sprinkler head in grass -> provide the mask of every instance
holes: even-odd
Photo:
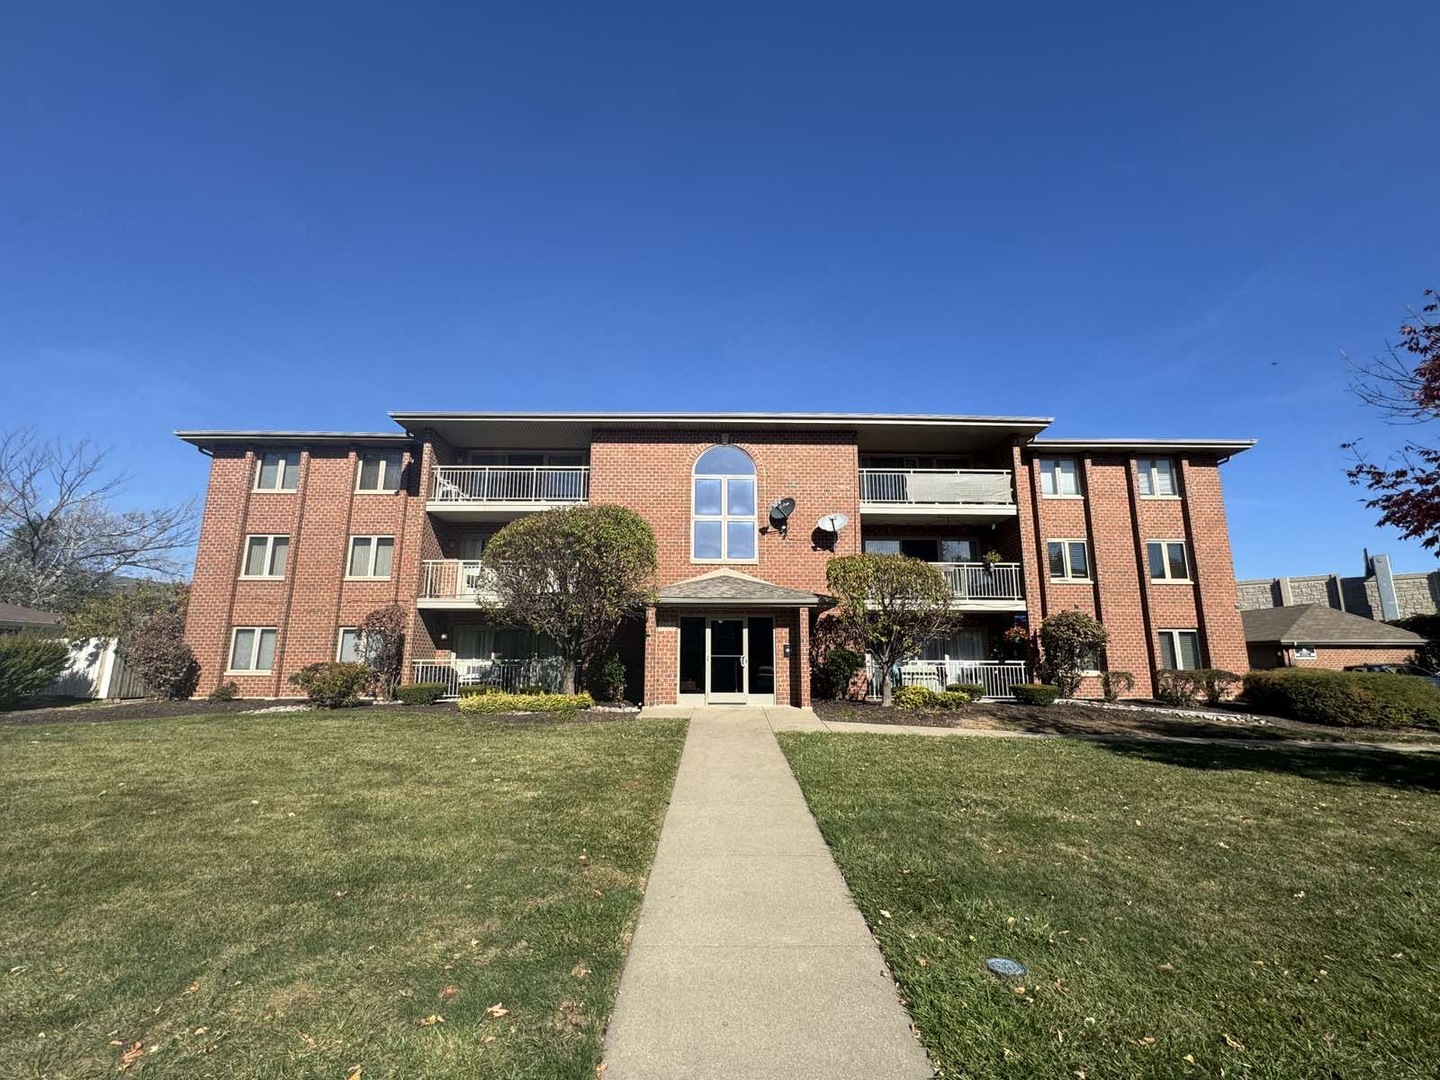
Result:
[[[992,957],[985,961],[986,968],[993,974],[999,977],[1012,980],[1024,978],[1028,973],[1027,968],[1015,960],[1001,957]]]

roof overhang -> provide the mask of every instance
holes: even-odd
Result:
[[[1190,453],[1216,456],[1224,460],[1256,446],[1256,439],[1187,439],[1153,438],[1079,439],[1037,439],[1028,444],[1036,452],[1090,453],[1131,453],[1148,451],[1165,454]]]
[[[396,411],[389,416],[414,436],[430,429],[453,446],[481,446],[502,449],[587,449],[598,430],[688,431],[722,433],[769,431],[808,431],[853,432],[862,450],[909,450],[924,452],[962,451],[1017,439],[1025,443],[1052,423],[1048,417],[905,415],[818,413],[674,413],[666,412],[572,413],[442,412]]]
[[[816,595],[805,598],[747,598],[697,597],[667,598],[662,595],[657,597],[655,606],[659,608],[684,607],[706,609],[793,608],[802,607],[833,606],[834,601],[829,598]]]
[[[400,432],[275,431],[252,430],[176,430],[173,434],[181,440],[206,451],[224,447],[275,446],[326,446],[379,445],[399,447],[410,445],[414,440],[407,434]]]

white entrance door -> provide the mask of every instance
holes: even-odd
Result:
[[[708,679],[706,701],[713,704],[742,704],[746,702],[748,691],[748,628],[745,618],[710,618],[707,629]]]

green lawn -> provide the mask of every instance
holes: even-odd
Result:
[[[1440,1074],[1436,1037],[1440,1029],[1440,756],[1260,746],[1233,748],[899,736],[789,734],[779,737],[821,827],[892,966],[924,1040],[944,1077],[1075,1077],[1433,1078]],[[1013,956],[1031,968],[1021,990],[984,972],[985,958]]]
[[[0,1077],[114,1077],[128,1048],[142,1044],[128,1076],[282,1078],[406,1077],[594,1077],[608,1015],[683,742],[683,722],[506,724],[469,718],[363,711],[0,727]]]

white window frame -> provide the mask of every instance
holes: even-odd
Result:
[[[346,662],[343,657],[343,650],[344,638],[347,633],[355,635],[355,658],[351,662],[360,662],[360,633],[358,627],[339,627],[337,633],[337,640],[335,658],[337,662]]]
[[[346,551],[345,576],[346,580],[360,580],[373,581],[390,580],[394,571],[395,537],[389,534],[359,534],[350,536]],[[370,541],[369,547],[368,572],[363,574],[355,574],[351,572],[354,562],[354,551],[357,541]],[[374,573],[381,539],[390,541],[391,561],[390,571],[382,576]]]
[[[267,580],[276,581],[283,580],[289,565],[289,534],[247,534],[242,552],[241,580]],[[266,573],[252,574],[245,572],[249,562],[249,554],[253,541],[265,540],[265,553],[262,564],[266,569]],[[279,574],[274,572],[275,549],[277,541],[283,541],[286,553],[285,566]]]
[[[1146,541],[1146,556],[1147,572],[1150,582],[1156,584],[1193,584],[1194,571],[1188,549],[1188,543],[1182,539],[1154,539]],[[1170,547],[1179,545],[1186,568],[1186,577],[1175,577],[1171,575]],[[1154,573],[1154,566],[1150,556],[1150,545],[1162,545],[1162,560],[1163,574],[1157,578]]]
[[[1175,458],[1167,456],[1137,458],[1137,489],[1142,499],[1179,499],[1181,496],[1178,464]],[[1169,466],[1169,478],[1173,490],[1167,493],[1158,491],[1158,479],[1161,474],[1156,462],[1166,462]],[[1149,491],[1144,490],[1148,485]]]
[[[253,492],[294,493],[298,490],[301,456],[300,450],[289,449],[262,451],[256,454]],[[276,473],[277,485],[273,487],[263,487],[261,483],[265,462],[267,457],[275,457],[279,459]]]
[[[403,451],[360,451],[357,462],[355,494],[394,494],[400,491],[405,465]],[[366,459],[378,459],[380,463],[379,487],[364,487],[362,480]]]
[[[1164,668],[1163,646],[1160,647],[1160,656],[1161,670],[1198,670],[1203,667],[1203,659],[1201,653],[1201,642],[1198,628],[1180,628],[1178,629],[1161,629],[1157,632],[1158,638],[1162,641],[1168,637],[1170,641],[1172,654],[1177,664],[1181,664],[1183,657],[1183,652],[1180,647],[1180,635],[1187,634],[1193,635],[1195,640],[1195,650],[1196,668],[1185,668],[1181,667],[1169,668]]]
[[[278,657],[278,627],[237,626],[232,628],[232,632],[227,660],[227,674],[244,675],[266,675],[273,674],[275,661]],[[254,667],[234,668],[236,640],[239,632],[254,631],[251,654],[249,660],[252,665],[258,660],[263,634],[268,633],[274,636],[274,645],[272,651],[271,667],[262,670]]]
[[[1081,483],[1081,471],[1079,459],[1065,456],[1039,457],[1040,485],[1041,498],[1054,499],[1079,499],[1084,498]],[[1061,480],[1064,474],[1061,468],[1061,463],[1068,463],[1073,466],[1073,477],[1075,488],[1073,492],[1061,491]],[[1056,490],[1052,492],[1045,492],[1045,481],[1048,476]]]
[[[1306,646],[1296,645],[1292,651],[1292,658],[1297,661],[1302,660],[1317,660],[1317,652],[1315,646]]]
[[[749,459],[752,466],[751,473],[704,473],[697,471],[701,459],[716,446],[708,447],[696,460],[696,465],[692,467],[691,488],[690,553],[692,563],[716,565],[721,564],[753,565],[759,562],[758,514],[759,510],[758,471],[752,455],[732,443],[715,445],[730,445]],[[697,556],[695,547],[696,523],[701,522],[719,522],[721,541],[721,555],[718,559]],[[719,514],[701,514],[696,510],[698,483],[703,480],[719,482],[721,489],[721,510]],[[730,524],[749,522],[753,543],[751,557],[731,557],[729,540]],[[730,485],[731,481],[748,481],[752,488],[752,513],[748,515],[730,513]]]
[[[1052,538],[1046,540],[1046,563],[1048,580],[1057,583],[1093,583],[1093,555],[1088,540],[1081,538]],[[1054,577],[1050,562],[1050,547],[1054,543],[1062,546],[1065,569],[1065,577]],[[1084,546],[1087,574],[1083,576],[1074,576],[1071,551],[1072,544],[1078,544]]]

